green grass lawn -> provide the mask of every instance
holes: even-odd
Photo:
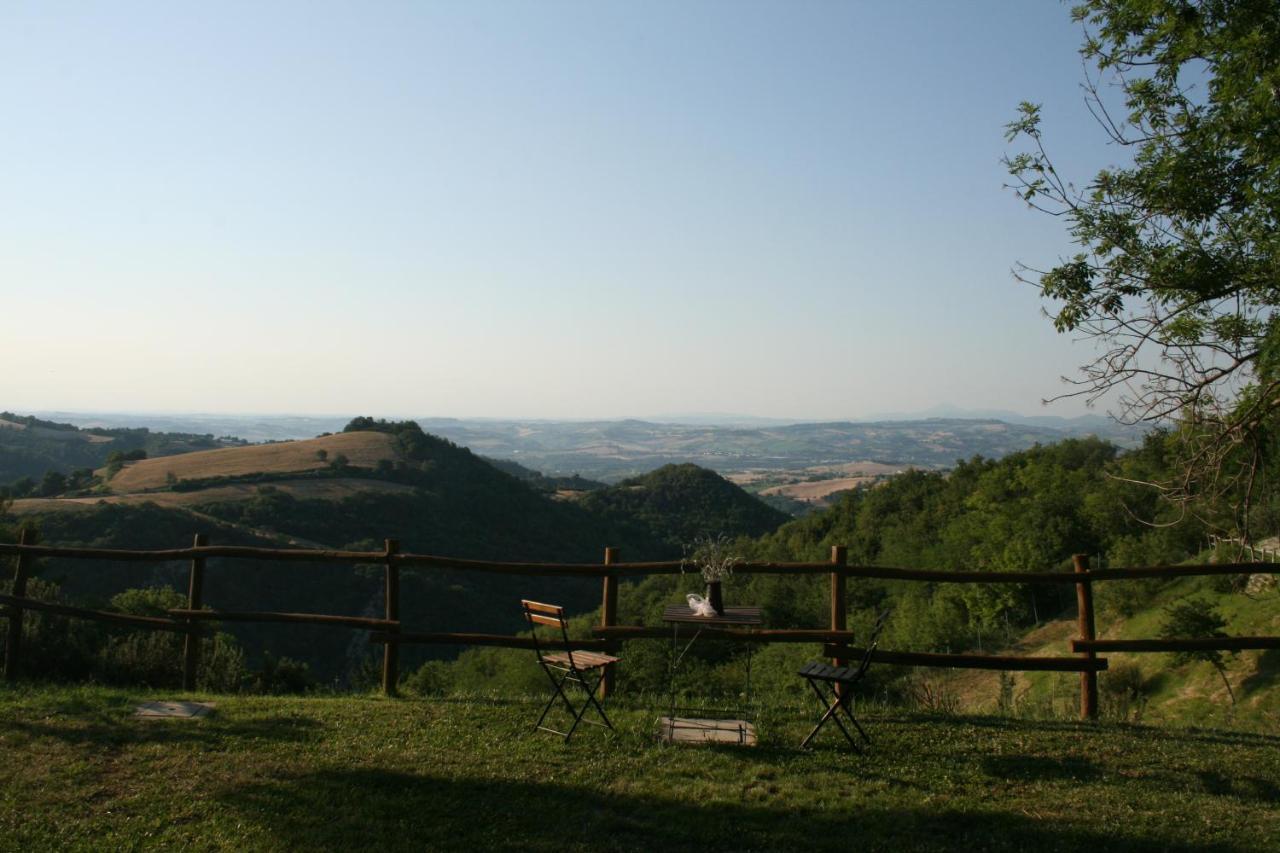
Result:
[[[617,734],[586,728],[570,745],[528,730],[537,710],[536,700],[216,697],[217,714],[201,720],[138,720],[130,716],[137,702],[169,695],[95,688],[0,687],[0,847],[25,850],[78,848],[567,850],[1077,850],[1280,850],[1280,737],[1265,734],[1123,725],[867,713],[866,725],[876,743],[865,757],[847,753],[833,729],[808,753],[794,748],[811,723],[810,708],[772,708],[763,714],[759,748],[670,747],[654,742],[655,708],[613,703]]]

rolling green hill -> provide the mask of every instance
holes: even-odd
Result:
[[[174,460],[146,460],[128,465],[107,484],[114,489],[130,484],[144,491],[95,497],[17,501],[14,509],[49,541],[109,547],[172,547],[188,544],[194,531],[208,532],[213,543],[380,549],[384,538],[399,539],[403,550],[480,559],[600,562],[605,546],[618,546],[629,560],[678,558],[681,544],[700,532],[755,535],[786,519],[713,473],[687,466],[652,476],[645,497],[634,486],[614,487],[613,500],[641,499],[633,518],[608,499],[602,504],[560,501],[445,440],[425,434],[414,424],[356,419],[344,433],[312,440],[193,453]],[[578,579],[532,579],[451,571],[406,571],[402,575],[402,616],[407,630],[511,632],[523,627],[516,603],[522,595],[558,601],[578,611],[599,603],[599,583]],[[382,568],[213,561],[206,582],[206,602],[225,609],[378,614],[382,605]],[[306,661],[325,679],[350,679],[373,650],[344,631],[272,625],[228,626],[256,660],[266,650]],[[177,564],[113,565],[52,561],[40,569],[41,578],[57,581],[70,599],[100,605],[122,589],[156,584],[184,589],[186,567]],[[431,647],[407,653],[407,664],[455,650]]]
[[[622,530],[633,531],[636,536],[655,536],[674,550],[701,537],[720,535],[757,537],[772,531],[790,519],[786,514],[769,506],[712,471],[687,463],[667,465],[647,474],[625,480],[614,486],[590,492],[578,500],[581,507]]]
[[[48,472],[54,472],[65,475],[80,469],[95,469],[104,465],[113,453],[140,453],[146,456],[169,456],[188,452],[244,444],[236,438],[180,433],[152,432],[145,428],[102,428],[80,429],[70,424],[54,422],[0,411],[0,485],[19,495],[30,492]],[[25,479],[32,481],[14,488],[15,482]]]

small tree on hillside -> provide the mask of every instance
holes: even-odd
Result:
[[[1162,639],[1189,639],[1227,636],[1223,631],[1226,621],[1206,600],[1191,599],[1175,603],[1165,608],[1165,617],[1159,630]],[[1178,665],[1200,661],[1207,662],[1214,666],[1227,689],[1232,705],[1236,703],[1234,693],[1225,673],[1224,655],[1233,653],[1216,650],[1175,651],[1172,660]]]
[[[66,477],[61,472],[55,471],[48,471],[42,479],[39,489],[40,496],[49,497],[54,496],[66,490],[67,486]]]

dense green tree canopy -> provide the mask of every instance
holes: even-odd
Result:
[[[1024,102],[1008,138],[1026,143],[1026,149],[1005,158],[1017,191],[1031,206],[1063,218],[1080,253],[1045,270],[1021,269],[1042,290],[1058,330],[1090,336],[1102,344],[1096,361],[1084,366],[1073,393],[1108,400],[1125,420],[1178,421],[1184,442],[1178,476],[1163,485],[1176,499],[1249,488],[1260,466],[1267,427],[1280,403],[1280,327],[1275,312],[1280,300],[1280,5],[1274,0],[1088,0],[1072,10],[1086,31],[1082,54],[1097,74],[1086,79],[1087,100],[1105,135],[1122,153],[1125,164],[1103,169],[1080,187],[1056,169],[1041,131],[1039,106]]]

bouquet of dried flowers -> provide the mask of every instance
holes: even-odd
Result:
[[[691,545],[685,545],[681,563],[682,574],[691,569],[698,570],[704,582],[708,584],[721,582],[731,576],[734,567],[741,562],[741,558],[732,551],[732,540],[723,534],[714,537],[706,536],[696,538]]]

